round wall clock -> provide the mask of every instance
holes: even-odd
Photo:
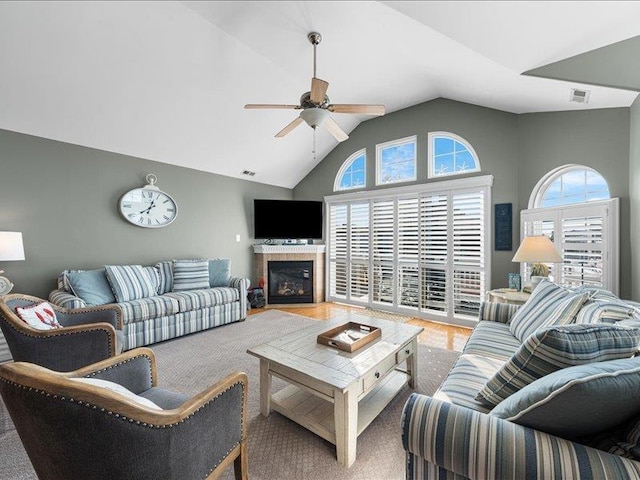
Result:
[[[147,228],[158,228],[165,227],[172,223],[177,217],[178,209],[177,205],[171,196],[159,189],[155,184],[157,181],[157,177],[150,173],[146,178],[148,184],[140,188],[133,189],[125,193],[121,198],[119,202],[119,210],[124,219],[136,226]]]

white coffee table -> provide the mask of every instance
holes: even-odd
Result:
[[[414,389],[417,381],[417,338],[424,328],[380,319],[353,319],[349,320],[381,328],[382,337],[352,354],[317,343],[317,335],[346,322],[344,319],[318,322],[318,324],[248,350],[248,353],[260,358],[260,394],[261,414],[266,417],[272,409],[287,417],[335,445],[337,458],[342,465],[349,467],[355,462],[357,437],[377,416],[395,396],[406,383]],[[272,394],[272,375],[280,378],[290,385]],[[406,369],[398,368],[406,362]]]

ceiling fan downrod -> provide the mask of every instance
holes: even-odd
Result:
[[[311,32],[308,34],[308,38],[309,42],[313,45],[313,76],[315,79],[316,75],[316,63],[317,65],[316,58],[317,58],[316,49],[317,45],[321,42],[322,38],[321,34],[317,32]]]

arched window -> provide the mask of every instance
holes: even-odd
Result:
[[[347,190],[366,187],[366,149],[361,149],[350,156],[343,164],[337,174],[334,184],[334,191]]]
[[[473,148],[465,139],[449,132],[432,132],[428,133],[429,149],[428,174],[429,178],[463,174],[473,172],[479,172],[481,169],[478,157]]]
[[[530,198],[529,207],[533,208],[552,207],[607,199],[611,198],[607,182],[598,172],[591,168],[580,165],[571,164],[560,167],[551,171],[540,180],[534,189]]]
[[[611,198],[606,180],[596,171],[591,168],[581,165],[570,164],[559,167],[543,176],[532,191],[529,201],[529,209],[520,211],[521,231],[521,238],[532,235],[547,235],[561,254],[562,262],[547,265],[550,270],[550,277],[554,282],[567,286],[591,285],[600,286],[617,293],[619,272],[619,199]],[[531,264],[521,263],[521,272],[526,281],[531,272]]]

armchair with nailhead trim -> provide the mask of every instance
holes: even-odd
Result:
[[[239,372],[230,375],[191,398],[157,386],[155,357],[149,348],[139,348],[72,372],[55,372],[33,364],[19,362],[0,365],[0,392],[36,472],[39,478],[54,480],[89,478],[93,480],[134,478],[138,480],[218,478],[233,463],[236,480],[248,479],[247,444],[247,375]],[[97,379],[115,383],[129,390],[126,395],[73,378]],[[140,397],[155,404],[150,406],[141,403]]]
[[[59,323],[64,327],[50,330],[40,330],[33,328],[19,318],[15,311],[16,307],[28,307],[47,301],[36,297],[22,294],[11,294],[0,298],[0,326],[14,361],[30,362],[57,371],[71,371],[113,356],[121,352],[123,343],[122,313],[119,307],[115,304],[73,309],[69,309],[52,305]]]

